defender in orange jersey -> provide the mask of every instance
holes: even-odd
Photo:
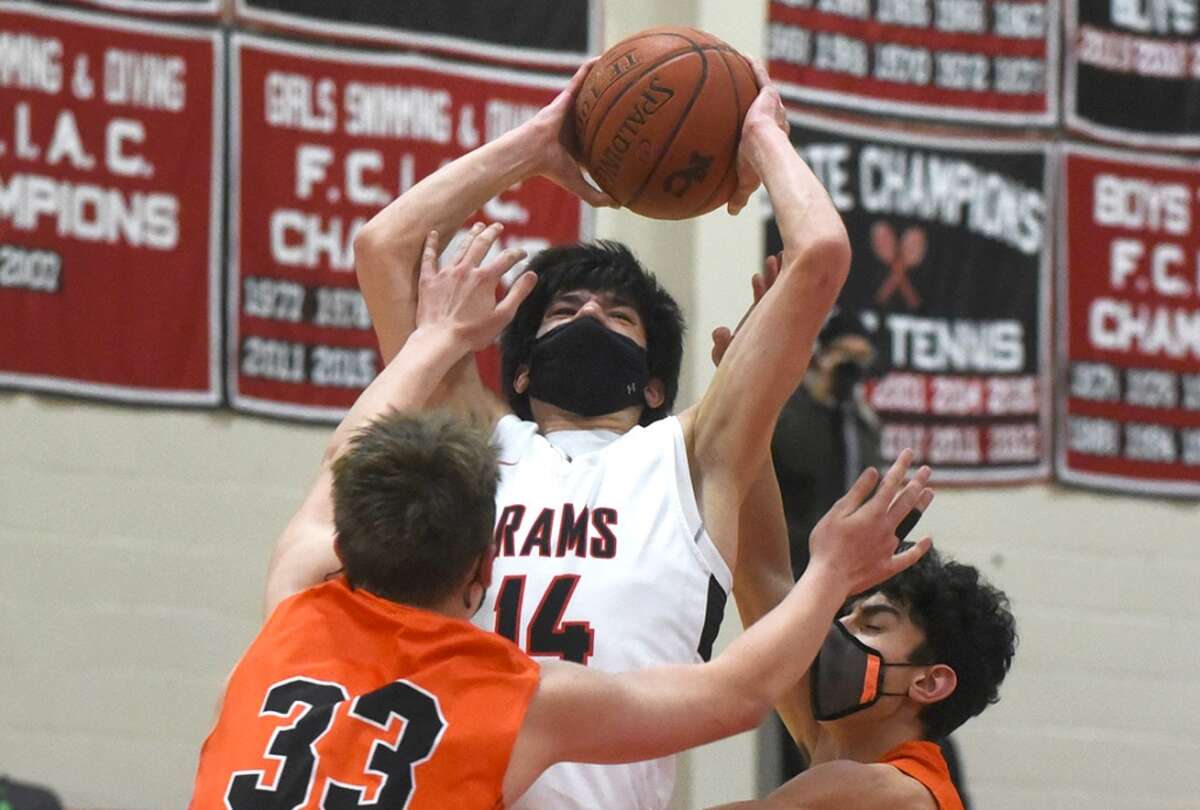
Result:
[[[427,402],[439,380],[459,372],[474,350],[490,343],[537,280],[522,275],[498,304],[493,296],[497,281],[522,255],[509,250],[481,268],[482,254],[467,250],[445,269],[435,267],[436,234],[430,234],[423,254],[418,328],[336,429],[316,483],[280,540],[268,575],[268,621],[230,677],[218,720],[202,750],[191,808],[245,810],[376,807],[492,809],[515,801],[545,768],[562,761],[618,763],[659,757],[754,727],[808,666],[843,600],[911,565],[928,549],[928,541],[896,555],[895,527],[914,505],[929,498],[927,467],[905,484],[910,455],[903,456],[881,481],[874,471],[864,474],[814,533],[810,569],[780,605],[712,662],[611,675],[566,662],[535,663],[504,638],[473,627],[467,621],[482,603],[492,578],[497,452],[483,431],[445,414],[407,415]],[[330,581],[304,590],[291,586],[310,576],[312,558],[333,553],[343,571]],[[554,619],[536,631],[549,637],[572,632],[570,624]]]
[[[998,700],[998,690],[1010,667],[1016,643],[1015,623],[1005,595],[983,579],[977,569],[930,553],[917,563],[849,603],[838,621],[833,623],[809,671],[778,705],[778,711],[810,766],[763,800],[728,805],[724,810],[841,810],[964,810],[938,741]],[[747,569],[740,584],[748,598],[738,600],[744,624],[751,626],[759,614],[788,595],[787,586]],[[765,505],[755,516],[747,509],[743,529],[759,524],[755,542],[768,542],[773,534],[785,555],[788,547],[782,515],[776,516],[777,534],[767,526],[770,508]]]

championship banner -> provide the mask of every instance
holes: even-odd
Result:
[[[771,0],[769,7],[767,56],[769,70],[784,97],[800,102],[945,121],[1032,126],[1056,126],[1058,114],[1058,0]]]
[[[224,0],[65,0],[76,5],[87,6],[122,13],[133,13],[141,15],[193,19],[218,19]]]
[[[353,239],[359,228],[392,199],[443,164],[500,135],[533,116],[566,85],[563,78],[440,61],[411,55],[362,52],[295,44],[235,33],[232,40],[232,140],[241,150],[231,156],[229,320],[229,372],[231,403],[239,410],[306,419],[337,420],[382,368],[370,320],[354,274]],[[494,251],[515,245],[533,253],[550,245],[578,241],[591,223],[579,198],[540,177],[509,190],[485,205],[472,221],[502,222],[506,229]],[[481,371],[495,383],[495,353],[480,357]]]
[[[285,32],[296,32],[324,39],[335,39],[393,45],[439,52],[459,58],[525,65],[572,72],[601,44],[601,0],[442,0],[433,3],[416,0],[315,2],[311,0],[235,0],[236,21]]]
[[[143,403],[213,405],[220,401],[220,213],[223,179],[223,46],[219,33],[69,10],[0,2],[0,275],[0,385]]]
[[[1061,238],[1059,284],[1059,348],[1062,376],[1058,398],[1057,472],[1062,481],[1144,494],[1200,497],[1200,274],[1200,164],[1072,145],[1064,148],[1065,228]]]
[[[1160,0],[1153,2],[1122,0],[1068,0],[1065,91],[1066,123],[1070,128],[1094,137],[1131,145],[1200,150],[1200,0]]]
[[[969,483],[1032,480],[1049,475],[1049,304],[1050,152],[1046,143],[996,139],[954,139],[872,128],[832,119],[792,114],[790,139],[821,181],[843,217],[853,248],[853,264],[838,305],[858,311],[875,337],[877,365],[866,385],[866,399],[882,420],[882,452],[889,460],[910,446],[920,462],[934,465],[936,480]],[[775,221],[768,223],[767,244],[770,252],[782,249]]]

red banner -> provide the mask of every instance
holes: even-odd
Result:
[[[1071,145],[1064,150],[1066,226],[1060,258],[1060,352],[1063,371],[1059,396],[1058,474],[1065,481],[1141,493],[1200,496],[1200,265],[1200,164]]]
[[[769,7],[768,67],[783,96],[802,102],[881,113],[960,122],[1053,126],[1058,116],[1058,0],[1018,0],[1014,2],[975,0],[772,0]]]
[[[240,410],[310,419],[338,419],[381,368],[375,340],[353,271],[353,238],[359,227],[398,194],[446,162],[499,135],[533,115],[563,87],[564,79],[410,56],[320,48],[237,34],[233,36],[231,142],[241,146],[231,165],[229,321],[231,401]],[[517,245],[532,253],[551,244],[580,240],[585,222],[582,202],[548,181],[537,179],[505,192],[483,208],[474,219],[504,222],[506,229],[500,248]]]
[[[0,2],[0,294],[0,385],[150,403],[215,404],[220,400],[219,231],[222,170],[223,53],[219,33],[71,11]]]

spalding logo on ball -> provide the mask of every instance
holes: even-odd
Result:
[[[720,39],[693,28],[665,27],[643,31],[612,46],[592,68],[576,98],[575,111],[581,161],[600,188],[630,210],[657,219],[682,219],[705,213],[725,204],[737,186],[736,159],[743,119],[759,88],[747,59]]]

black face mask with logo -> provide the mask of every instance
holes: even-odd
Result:
[[[582,316],[556,327],[534,341],[530,361],[530,396],[581,416],[589,417],[612,413],[634,405],[645,405],[644,390],[648,382],[647,351],[631,339],[610,330],[593,317]]]
[[[922,664],[885,662],[880,652],[862,642],[851,633],[841,621],[834,621],[811,668],[811,700],[814,717],[819,721],[835,720],[870,707],[883,696],[906,696],[908,692],[890,693],[883,691],[884,670],[888,667],[926,666]]]

